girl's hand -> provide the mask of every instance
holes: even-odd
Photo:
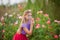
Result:
[[[31,24],[34,24],[34,18],[31,19]]]

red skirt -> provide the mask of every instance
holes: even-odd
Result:
[[[13,39],[11,40],[28,40],[28,37],[27,39],[26,35],[16,33],[13,37]]]

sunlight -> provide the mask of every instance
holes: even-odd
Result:
[[[27,0],[0,0],[0,5],[3,5],[1,4],[6,5],[9,3],[11,5],[19,3],[27,2]]]

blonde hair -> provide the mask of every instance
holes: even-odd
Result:
[[[29,13],[31,13],[31,10],[28,10],[24,11],[24,13],[22,17],[22,20],[18,29],[17,32],[20,32],[21,30],[22,24],[24,20],[24,16],[28,14]]]

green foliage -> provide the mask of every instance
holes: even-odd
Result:
[[[20,14],[17,15],[17,14],[12,15],[14,14],[9,14],[11,15],[2,16],[5,18],[3,20],[4,22],[0,22],[0,39],[3,40],[1,39],[6,40],[12,40],[13,36],[16,32],[20,24],[20,20],[19,17],[21,16],[17,16]],[[4,25],[2,24],[4,23]],[[2,19],[2,18],[1,17],[1,19]]]
[[[47,13],[49,13],[50,16],[47,16],[44,14],[43,13],[41,14],[41,13],[37,14],[37,11],[43,9],[43,0],[35,0],[35,3],[34,4],[31,3],[31,0],[28,1],[26,8],[22,10],[31,9],[32,10],[33,16],[36,19],[35,21],[35,24],[34,24],[33,34],[31,36],[29,36],[29,38],[30,40],[58,40],[59,39],[60,40],[60,38],[58,37],[60,35],[60,32],[59,31],[60,31],[60,25],[54,22],[51,18],[52,18],[52,12],[51,11],[52,11],[51,5],[49,5],[49,9],[47,8],[48,10],[46,10]],[[20,24],[20,19],[19,18],[17,18],[17,14],[14,15],[12,14],[13,15],[12,17],[9,17],[9,15],[6,16],[4,16],[4,22],[5,24],[3,25],[3,23],[2,22],[0,22],[0,40],[12,40],[13,35],[15,34],[16,31],[16,32]],[[40,25],[38,25],[40,27],[36,28],[37,27],[36,25],[38,24],[40,24]],[[54,38],[55,35],[57,35],[58,38]],[[39,18],[39,21],[36,21],[37,19],[36,18]],[[15,24],[16,21],[18,21],[18,24]],[[47,21],[50,21],[50,23],[47,23]],[[1,31],[4,30],[5,32]],[[2,35],[3,35],[3,38]],[[45,6],[44,7],[45,7]],[[50,9],[51,9],[51,10]],[[45,10],[44,10],[45,11]],[[50,14],[51,14],[51,15]],[[50,16],[51,16],[51,17]]]
[[[36,18],[41,18],[40,19],[39,21],[35,21],[34,29],[33,32],[32,36],[29,36],[30,40],[58,40],[58,38],[54,38],[54,35],[57,35],[55,34],[59,35],[59,31],[58,33],[59,28],[58,24],[54,22],[51,22],[51,18],[50,20],[49,16],[47,16],[44,14],[37,14]],[[48,19],[50,22],[51,23],[47,23]],[[38,25],[38,26],[38,28],[36,28],[37,26],[35,25]],[[38,24],[40,24],[39,26]],[[47,13],[47,15],[48,15],[48,14]],[[38,19],[36,19],[36,20],[37,20]],[[44,26],[43,27],[43,25],[44,25]],[[58,27],[57,28],[57,26],[58,26]]]
[[[50,19],[48,14],[38,13],[37,11],[36,15],[35,24],[34,25],[33,34],[30,36],[29,37],[30,40],[58,40],[59,37],[58,36],[60,32],[59,33],[60,29],[60,25],[59,25],[53,21],[50,20],[52,19]],[[15,15],[11,14],[11,15],[4,16],[4,20],[3,18],[2,22],[0,22],[0,29],[1,35],[0,33],[1,37],[0,35],[1,40],[3,39],[4,40],[12,40],[13,36],[16,32],[20,24],[20,20],[18,15],[16,13]],[[55,35],[57,35],[56,39],[55,36]],[[4,25],[2,24],[5,23]],[[40,10],[39,12],[41,12]],[[3,38],[2,36],[3,34]],[[43,11],[42,10],[42,12],[43,12]],[[37,18],[38,18],[38,19],[37,20]],[[16,24],[16,22],[17,22],[17,23]]]

